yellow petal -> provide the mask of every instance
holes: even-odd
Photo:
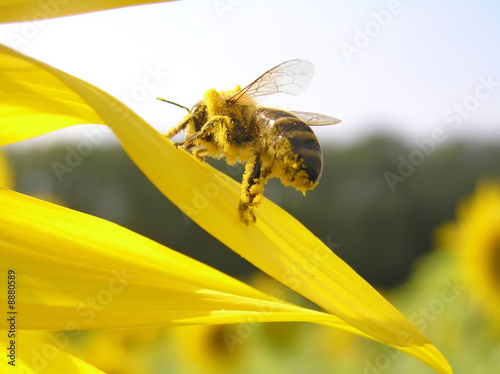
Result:
[[[14,173],[11,167],[8,159],[6,154],[0,148],[0,187],[11,188],[13,187],[14,183]]]
[[[85,329],[244,322],[248,319],[261,321],[314,321],[332,325],[346,325],[336,317],[287,304],[262,293],[206,265],[110,222],[5,189],[0,188],[0,240],[2,272],[11,282],[12,298],[8,299],[7,281],[0,284],[0,302],[10,307],[9,311],[18,313],[16,328],[21,329],[35,329],[75,331]]]
[[[447,374],[452,374],[453,372],[451,367],[446,359],[436,347],[431,344],[425,344],[418,347],[394,347],[411,355],[425,363],[440,373]]]
[[[27,374],[54,374],[58,373],[93,374],[104,374],[102,371],[79,359],[62,351],[56,346],[38,339],[33,332],[21,331],[16,332],[15,338],[9,338],[6,332],[2,331],[0,335],[0,344],[8,353],[2,357],[0,365],[0,372],[16,374],[20,373]]]
[[[76,93],[69,89],[67,85],[47,70],[35,60],[27,58],[8,48],[0,45],[0,69],[1,73],[0,78],[1,85],[0,96],[2,104],[0,108],[0,145],[8,144],[66,127],[83,123],[93,123],[100,124],[104,123],[97,113]]]
[[[411,323],[324,244],[292,217],[271,202],[264,200],[257,210],[257,224],[246,226],[239,221],[237,211],[240,189],[240,185],[209,166],[196,160],[186,152],[175,147],[134,113],[101,90],[51,67],[17,54],[15,58],[21,59],[36,69],[42,69],[78,96],[113,129],[128,154],[160,191],[174,203],[189,217],[222,242],[264,271],[340,318],[357,333],[396,347],[410,347],[405,351],[418,357],[432,345]],[[42,116],[57,117],[57,113],[47,112],[44,106],[38,106]],[[24,75],[15,72],[10,75],[13,80],[24,81]],[[443,359],[442,368],[446,368],[448,363]],[[87,122],[87,117],[81,116],[82,123]],[[10,57],[16,53],[5,51]],[[40,102],[48,100],[42,96]],[[0,137],[4,134],[0,126]],[[414,352],[411,347],[417,348]]]
[[[69,1],[53,0],[11,0],[0,3],[0,22],[5,23],[11,22],[38,21],[45,19],[85,13],[90,12],[129,6],[165,2],[169,0],[73,0]]]
[[[264,200],[257,210],[257,223],[248,226],[240,222],[237,210],[241,186],[230,178],[207,165],[198,161],[181,149],[177,149],[148,125],[142,122],[132,113],[110,125],[129,155],[158,189],[183,211],[186,215],[223,243],[262,270],[366,334],[386,344],[406,346],[399,337],[403,331],[413,335],[412,346],[430,343],[408,320],[324,244],[296,220],[270,201]],[[79,86],[74,86],[98,112],[107,110],[110,104],[102,104],[110,100],[94,88]]]

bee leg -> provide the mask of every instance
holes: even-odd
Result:
[[[262,167],[260,155],[256,155],[255,159],[246,163],[243,178],[243,186],[242,194],[239,205],[239,209],[240,219],[247,225],[251,222],[255,222],[256,218],[253,212],[253,208],[259,204],[262,198],[265,181],[265,177],[262,172]]]
[[[191,118],[188,118],[177,126],[173,128],[171,128],[168,132],[164,134],[165,137],[169,139],[176,135],[178,133],[184,130],[187,126],[191,120]]]
[[[184,142],[178,143],[175,145],[181,146],[186,149],[190,148],[194,145],[194,141],[199,138],[210,134],[215,126],[226,126],[228,120],[226,116],[214,116],[214,118],[204,124],[199,131],[192,136],[186,139]]]
[[[205,148],[197,148],[193,150],[193,156],[194,156],[200,161],[205,161],[205,158],[207,154],[207,149]]]

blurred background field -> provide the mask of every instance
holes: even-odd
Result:
[[[445,355],[457,374],[500,374],[500,128],[499,123],[500,63],[500,1],[404,1],[366,0],[357,2],[338,0],[285,1],[193,0],[135,7],[48,20],[28,15],[25,22],[0,26],[0,42],[85,80],[116,96],[162,133],[177,123],[184,114],[183,110],[157,101],[158,95],[190,107],[211,87],[223,90],[250,83],[266,70],[291,58],[309,59],[315,66],[315,77],[309,89],[301,97],[269,97],[265,106],[318,112],[343,119],[341,124],[314,128],[324,149],[325,167],[320,185],[305,196],[273,179],[264,194],[291,213],[403,312]],[[390,348],[334,330],[306,324],[246,324],[150,330],[81,332],[68,349],[109,373],[200,373],[425,374],[434,372],[416,360]],[[16,190],[113,221],[263,289],[282,292],[287,300],[314,307],[262,275],[252,266],[205,233],[159,193],[127,157],[108,131],[92,125],[79,126],[6,147],[15,172]],[[223,161],[210,163],[240,181],[242,166],[227,167]],[[43,5],[64,2],[38,2]]]
[[[384,174],[390,172],[397,175],[401,157],[408,160],[408,155],[417,148],[400,140],[381,135],[350,146],[323,144],[325,166],[320,184],[305,196],[294,189],[283,186],[278,179],[272,179],[265,189],[265,195],[289,212],[326,243],[368,281],[377,287],[390,288],[406,280],[415,260],[431,250],[433,230],[440,224],[453,219],[459,199],[472,193],[478,180],[485,177],[500,177],[500,149],[495,143],[473,142],[454,142],[436,150],[403,181],[391,185]],[[95,147],[83,135],[80,142],[28,149],[11,147],[10,157],[16,171],[17,190],[30,195],[54,200],[60,204],[112,221],[198,259],[239,278],[247,277],[254,271],[252,267],[199,228],[166,199],[142,174],[118,145],[104,143]],[[223,161],[208,159],[210,163],[240,182],[243,169],[241,164],[229,167]]]
[[[456,373],[496,373],[500,363],[500,150],[495,142],[463,141],[450,142],[437,149],[396,183],[387,177],[387,171],[400,176],[402,159],[410,164],[411,154],[420,148],[397,138],[379,135],[351,145],[324,144],[325,168],[320,185],[305,196],[273,179],[267,186],[265,194],[297,218],[385,296],[428,336],[450,361]],[[109,373],[370,373],[432,373],[431,369],[396,350],[339,331],[301,323],[261,324],[256,322],[225,326],[205,326],[165,329],[83,332],[74,339],[69,350]],[[108,142],[92,145],[90,131],[78,142],[32,147],[8,147],[9,160],[15,171],[16,190],[110,220],[211,265],[264,291],[281,292],[287,300],[311,307],[309,303],[273,281],[200,229],[159,193],[134,165],[118,145]],[[229,167],[222,161],[209,162],[239,181],[242,166]],[[479,256],[463,261],[466,243]],[[467,271],[466,263],[475,264],[477,270]],[[489,180],[493,187],[480,189]]]

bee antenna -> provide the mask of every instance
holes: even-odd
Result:
[[[177,103],[171,101],[158,97],[157,99],[161,101],[163,101],[177,106],[185,109],[186,109],[189,113],[190,109]]]

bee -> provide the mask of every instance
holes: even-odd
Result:
[[[184,130],[186,140],[174,144],[187,150],[191,149],[194,156],[202,161],[208,156],[215,158],[225,158],[229,165],[239,162],[245,163],[241,196],[238,209],[240,218],[246,224],[257,221],[253,210],[261,201],[265,184],[270,178],[278,177],[285,186],[292,186],[303,193],[314,188],[318,184],[322,171],[322,153],[320,145],[310,126],[332,125],[341,122],[336,118],[309,112],[287,111],[259,106],[257,100],[261,96],[283,93],[299,95],[306,89],[312,78],[314,67],[308,60],[294,59],[282,63],[267,71],[246,87],[237,86],[234,90],[225,91],[207,90],[202,99],[190,109],[164,99],[159,99],[184,108],[189,113],[179,124],[163,135],[169,138]]]

